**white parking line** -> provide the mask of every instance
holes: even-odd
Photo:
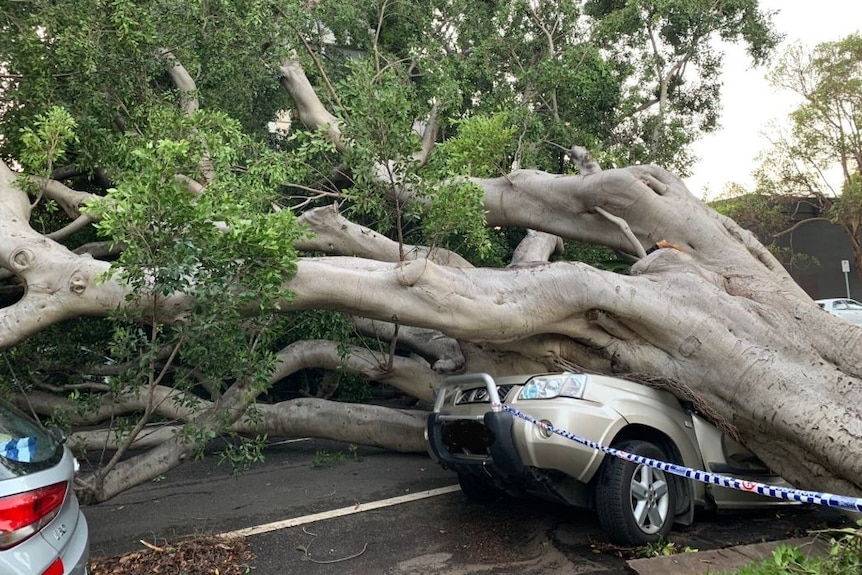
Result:
[[[459,491],[460,487],[456,485],[448,486],[390,498],[366,503],[358,503],[352,506],[259,525],[219,534],[218,537],[228,538],[239,537],[244,537],[261,534],[281,529],[303,525],[319,521],[391,506]]]

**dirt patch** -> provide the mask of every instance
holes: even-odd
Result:
[[[171,574],[182,573],[186,575],[246,575],[254,570],[250,563],[254,557],[244,538],[228,539],[211,537],[184,541],[180,543],[158,546],[142,542],[146,549],[117,556],[91,558],[89,565],[90,575],[136,575]]]

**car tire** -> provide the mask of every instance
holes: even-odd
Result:
[[[675,493],[672,476],[658,469],[607,454],[600,470],[595,490],[596,509],[600,523],[614,544],[640,546],[660,540],[671,530],[674,521]],[[641,440],[625,440],[612,445],[616,449],[662,461],[668,461],[667,454],[655,444]]]
[[[470,474],[459,473],[458,476],[459,485],[463,494],[471,501],[484,504],[491,503],[497,500],[502,496],[502,492],[496,487],[490,483],[482,480]]]

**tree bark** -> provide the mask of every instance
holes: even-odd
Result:
[[[265,434],[271,437],[296,438],[313,437],[372,446],[404,453],[425,453],[424,429],[427,413],[419,410],[399,410],[376,405],[343,403],[314,398],[304,398],[272,404],[259,404],[254,407],[262,416],[260,422],[246,418],[232,425],[232,431],[244,434]],[[114,450],[126,440],[111,428],[73,432],[69,437],[70,446],[82,451]],[[182,430],[175,423],[150,427],[131,444],[131,449],[148,449],[173,439]]]

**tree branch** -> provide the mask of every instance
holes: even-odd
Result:
[[[158,56],[168,64],[168,74],[180,94],[181,109],[186,115],[190,116],[199,109],[198,91],[194,80],[185,68],[176,57],[173,51],[169,49],[160,49]],[[204,150],[200,162],[201,174],[206,183],[211,183],[215,177],[215,171],[212,159],[208,150]]]
[[[429,362],[434,372],[440,374],[459,373],[463,371],[465,366],[465,359],[457,341],[436,330],[400,325],[354,316],[352,321],[359,334],[386,342],[393,342],[397,338],[398,347],[415,353]]]
[[[339,127],[339,120],[328,111],[318,97],[299,63],[294,60],[289,60],[282,63],[279,67],[282,86],[287,90],[297,107],[299,119],[305,127],[311,130],[324,129],[330,140],[336,147],[338,151],[342,152],[346,151],[346,144],[342,139]]]
[[[298,218],[299,222],[308,225],[313,235],[296,243],[296,248],[305,251],[315,251],[330,254],[349,255],[382,261],[399,262],[402,255],[398,243],[370,229],[352,222],[340,215],[337,205],[332,205],[307,210]],[[430,259],[442,265],[457,267],[473,267],[470,263],[458,254],[442,248],[431,248],[413,245],[404,245],[402,254],[406,260]]]
[[[57,203],[70,218],[79,218],[81,215],[81,207],[87,201],[100,198],[101,197],[91,193],[78,191],[70,188],[64,184],[58,181],[38,176],[28,176],[28,179],[38,185],[44,195]]]
[[[184,113],[191,116],[199,107],[196,83],[189,73],[176,57],[172,49],[163,48],[158,51],[158,57],[166,62],[168,65],[167,71],[174,85],[180,93],[181,99],[181,108]]]
[[[518,245],[514,251],[509,267],[526,264],[531,264],[539,262],[547,262],[554,253],[563,253],[563,240],[558,236],[533,230],[527,230],[526,236]]]

